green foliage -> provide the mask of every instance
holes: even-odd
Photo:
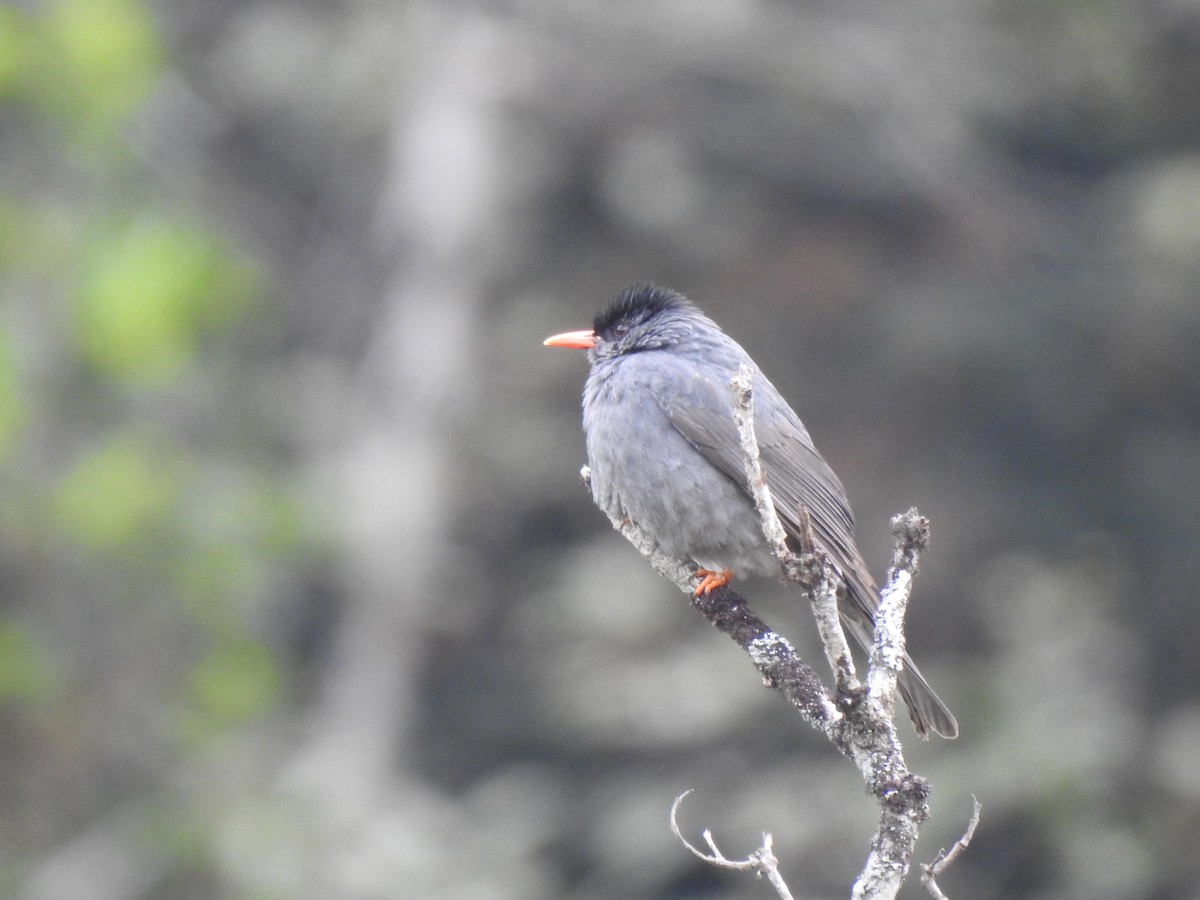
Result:
[[[17,92],[28,63],[32,36],[30,24],[21,12],[12,7],[0,6],[0,97],[11,96]]]
[[[58,176],[16,188],[0,201],[0,287],[20,314],[8,315],[9,301],[0,302],[0,472],[32,456],[42,464],[0,481],[0,497],[13,512],[0,519],[0,527],[38,532],[37,540],[10,543],[40,555],[40,564],[70,572],[82,566],[97,598],[134,601],[110,614],[143,616],[154,603],[153,627],[179,657],[173,678],[158,688],[164,718],[185,720],[194,739],[244,724],[278,701],[284,677],[271,649],[251,636],[246,609],[262,593],[277,561],[295,553],[303,539],[290,486],[252,457],[231,456],[230,447],[252,447],[259,436],[234,434],[243,420],[206,408],[214,427],[191,431],[188,404],[215,379],[237,378],[238,369],[204,368],[205,352],[230,345],[234,326],[250,314],[259,287],[255,273],[217,234],[161,202],[125,142],[127,128],[156,87],[166,57],[144,0],[48,0],[27,9],[0,7],[0,99],[15,117],[53,126],[52,141],[37,127],[21,132],[26,152],[46,153],[41,168]],[[31,695],[47,678],[46,655],[25,634],[0,622],[0,697]],[[34,329],[51,324],[63,332],[34,338],[52,351],[36,379],[24,370],[34,358],[17,352]],[[28,429],[32,407],[40,409],[36,429]],[[221,396],[235,408],[242,394]],[[55,391],[83,373],[87,379]],[[46,455],[47,444],[66,450]]]
[[[84,456],[61,480],[54,491],[53,506],[55,523],[62,532],[88,548],[100,551],[114,551],[146,540],[162,528],[171,514],[178,498],[178,474],[181,468],[172,451],[161,441],[152,440],[142,433],[120,433]]]
[[[283,676],[273,653],[261,643],[245,638],[220,642],[192,668],[187,680],[187,700],[185,708],[185,727],[190,736],[201,737],[241,724],[266,712],[277,702],[282,690]]]
[[[244,309],[254,284],[249,271],[232,260],[222,244],[203,230],[151,215],[114,229],[93,242],[76,298],[75,311],[77,338],[86,359],[106,376],[139,386],[168,383],[185,371],[195,357],[202,337],[233,320]]]
[[[0,703],[17,702],[35,705],[47,699],[56,683],[55,671],[45,646],[15,622],[0,619]]]
[[[20,381],[20,375],[10,334],[0,328],[0,462],[17,438],[20,429],[27,419],[27,409]]]
[[[188,753],[270,711],[284,694],[287,672],[258,625],[279,570],[296,558],[307,541],[306,522],[287,476],[273,467],[271,423],[254,414],[254,392],[240,388],[266,361],[248,358],[238,328],[256,313],[257,272],[214,230],[161,194],[126,135],[155,88],[166,57],[143,0],[47,0],[17,8],[0,4],[0,102],[9,125],[4,155],[13,174],[0,199],[0,530],[13,585],[3,611],[19,609],[26,628],[0,617],[0,696],[17,744],[60,740],[70,756],[104,771],[107,754],[131,741],[155,745],[148,758]],[[204,859],[204,811],[179,809],[169,849],[184,863]],[[111,740],[111,706],[139,703],[138,733]],[[80,618],[103,623],[93,634],[77,627]],[[104,802],[131,792],[122,782]],[[0,867],[0,894],[9,886]]]
[[[52,114],[82,146],[105,147],[120,131],[128,117],[140,107],[152,89],[163,66],[161,46],[146,7],[140,0],[49,0],[42,13],[23,22],[10,16],[9,30],[27,38],[24,52],[29,93],[37,104]],[[19,69],[21,54],[18,50],[18,62],[9,65]]]

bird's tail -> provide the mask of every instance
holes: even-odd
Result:
[[[959,733],[957,721],[946,705],[933,690],[913,662],[907,652],[904,657],[904,667],[898,677],[898,690],[908,709],[910,718],[917,733],[924,740],[928,740],[931,733],[950,739],[956,738]],[[846,629],[864,649],[869,651],[873,643],[873,622],[862,620],[874,618],[865,612],[865,604],[851,603],[848,608],[853,614],[847,614],[847,606],[843,607],[841,619]]]
[[[904,669],[898,676],[898,689],[909,711],[910,718],[920,738],[927,740],[931,732],[946,738],[952,739],[957,737],[959,732],[957,721],[945,704],[937,695],[926,681],[909,656],[905,654]]]

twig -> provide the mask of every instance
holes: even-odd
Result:
[[[733,404],[733,416],[739,435],[745,473],[760,519],[763,533],[780,563],[785,580],[799,584],[808,590],[820,638],[840,696],[847,697],[857,696],[862,691],[838,610],[838,590],[845,588],[826,556],[816,545],[807,508],[797,510],[800,521],[800,554],[793,553],[787,543],[787,536],[778,515],[760,463],[760,451],[754,424],[752,370],[743,364],[730,382]]]
[[[833,741],[836,728],[843,718],[843,712],[831,700],[818,675],[796,652],[790,642],[760,619],[751,609],[745,599],[727,586],[695,597],[695,590],[700,581],[697,565],[673,557],[662,550],[652,536],[631,520],[610,516],[611,523],[651,564],[654,569],[676,585],[709,622],[736,642],[750,657],[766,685],[779,690],[791,705],[799,711],[803,718]],[[581,470],[581,477],[586,485],[590,479],[590,469],[585,465]]]
[[[856,751],[855,759],[868,786],[880,803],[880,819],[866,862],[852,889],[853,900],[896,897],[907,873],[921,825],[928,817],[929,783],[908,771],[895,725],[895,699],[896,681],[904,651],[904,616],[913,582],[912,576],[916,563],[913,555],[911,565],[893,567],[882,591],[866,679],[867,687],[865,701],[854,709],[854,723],[862,728],[851,741]]]
[[[802,507],[800,511],[802,542],[814,544],[814,550],[802,556],[804,578],[799,580],[809,599],[821,644],[834,677],[836,690],[840,699],[859,698],[863,692],[863,687],[856,672],[854,660],[846,638],[839,609],[839,599],[844,599],[845,583],[836,572],[825,553],[815,548],[808,511]]]
[[[743,860],[731,860],[724,856],[717,846],[710,830],[706,829],[701,833],[710,851],[706,853],[689,842],[683,835],[677,823],[677,811],[683,799],[693,792],[690,789],[677,797],[671,807],[670,822],[672,832],[688,850],[703,861],[716,867],[739,871],[754,871],[761,877],[765,877],[774,888],[782,900],[794,900],[778,869],[778,860],[773,853],[773,838],[770,833],[764,832],[762,846]]]
[[[892,517],[893,556],[878,608],[875,614],[877,635],[890,639],[885,643],[876,642],[876,651],[879,655],[878,665],[898,672],[902,665],[905,647],[905,638],[903,626],[907,605],[918,570],[920,553],[929,545],[929,521],[914,508],[910,508],[906,513]]]
[[[767,685],[779,689],[804,718],[858,767],[869,790],[880,804],[880,819],[865,865],[853,888],[853,899],[895,898],[908,871],[920,826],[928,816],[928,783],[908,770],[895,727],[895,688],[904,653],[904,617],[920,554],[928,538],[928,524],[914,510],[894,520],[895,552],[878,611],[864,702],[841,708],[832,702],[815,671],[796,654],[788,641],[761,622],[744,599],[725,586],[695,597],[697,565],[665,554],[652,537],[632,521],[610,516],[613,525],[664,575],[690,596],[703,615],[747,651]],[[761,470],[753,423],[753,402],[749,372],[741,372],[730,385],[746,462],[746,473],[767,539],[779,557],[788,579],[797,582],[813,606],[824,647],[840,685],[858,685],[837,610],[838,576],[817,546],[810,529],[800,530],[801,556],[791,552]],[[683,841],[697,856],[728,868],[759,868],[754,865],[726,860],[706,833],[711,853],[705,854]],[[770,855],[770,839],[766,834],[761,852]],[[590,474],[585,466],[582,474],[586,483]]]
[[[880,714],[894,721],[897,679],[903,664],[906,643],[904,625],[907,607],[919,565],[919,554],[928,545],[929,527],[928,520],[911,507],[906,513],[894,516],[891,520],[894,541],[892,562],[875,613],[875,631],[867,674],[867,695],[869,703],[876,704]]]
[[[948,852],[944,849],[940,850],[932,863],[923,865],[921,881],[931,895],[938,900],[947,900],[946,896],[940,889],[935,879],[943,873],[969,845],[980,820],[982,805],[973,795],[973,811],[967,827],[964,833],[955,843]]]
[[[853,709],[844,732],[833,739],[834,745],[856,762],[867,784],[879,801],[882,815],[864,867],[852,890],[854,898],[895,897],[907,872],[921,823],[928,817],[928,784],[908,771],[895,728],[895,691],[904,653],[904,618],[920,551],[928,539],[927,523],[912,510],[893,527],[897,540],[892,567],[878,614],[867,676],[866,702]],[[846,588],[816,544],[806,508],[799,510],[800,540],[804,564],[798,565],[788,546],[761,468],[753,413],[752,370],[743,366],[730,382],[734,418],[742,447],[745,473],[761,519],[764,536],[776,552],[787,579],[799,583],[810,599],[826,656],[835,675],[840,696],[861,696],[862,691],[853,670],[853,660],[841,625],[837,590]]]
[[[752,370],[744,364],[729,383],[733,398],[733,417],[738,430],[742,452],[744,470],[756,509],[760,517],[764,536],[786,571],[789,566],[798,566],[798,560],[787,545],[787,536],[776,512],[770,489],[762,472],[759,447],[754,426],[752,379]]]

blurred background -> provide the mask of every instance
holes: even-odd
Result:
[[[975,794],[984,810],[975,844],[941,881],[950,896],[982,898],[1179,898],[1200,896],[1200,625],[1193,614],[1200,571],[1200,5],[1188,2],[597,2],[18,0],[0,8],[0,896],[24,900],[200,898],[631,898],[766,898],[766,883],[702,867],[668,833],[670,801],[690,787],[680,824],[694,838],[707,826],[730,856],[749,853],[769,830],[796,897],[844,897],[865,856],[876,813],[855,772],[760,685],[751,665],[613,532],[580,485],[582,354],[542,349],[546,334],[589,326],[594,311],[630,282],[655,281],[683,290],[738,339],[799,411],[853,498],[862,546],[881,575],[889,558],[888,516],[916,504],[933,526],[911,610],[909,647],[961,721],[962,739],[922,745],[903,723],[911,768],[932,780],[932,812],[917,853],[926,862],[964,830]],[[771,579],[742,585],[767,621],[816,654],[808,612]]]

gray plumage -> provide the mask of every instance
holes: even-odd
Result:
[[[656,538],[664,550],[713,570],[731,569],[736,575],[778,572],[778,563],[765,542],[743,472],[742,452],[733,418],[729,382],[742,364],[751,368],[757,434],[763,471],[785,529],[794,540],[799,530],[797,511],[801,503],[808,510],[815,539],[847,582],[847,601],[840,612],[845,626],[862,647],[871,647],[878,590],[855,541],[853,517],[843,486],[815,447],[801,420],[741,347],[681,295],[660,287],[640,286],[625,291],[595,318],[592,340],[559,345],[587,347],[591,368],[583,393],[583,417],[594,501],[607,513],[632,520]],[[898,686],[919,735],[958,736],[956,721],[907,656]]]

